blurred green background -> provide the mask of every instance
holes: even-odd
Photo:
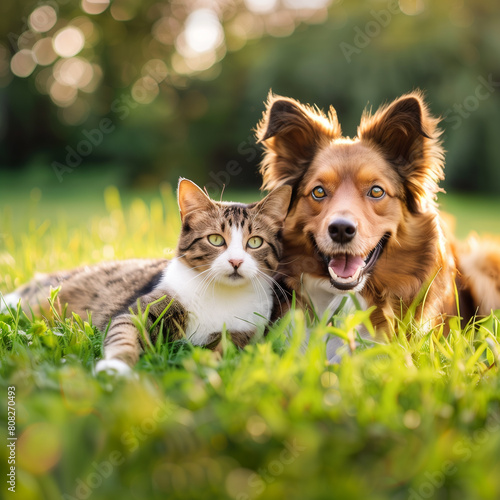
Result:
[[[494,194],[500,187],[500,119],[500,67],[497,61],[500,47],[500,6],[493,0],[400,0],[342,1],[320,0],[228,0],[212,1],[104,0],[17,2],[10,0],[0,4],[0,169],[2,198],[16,186],[30,191],[35,186],[55,194],[77,192],[89,186],[100,192],[110,182],[121,188],[154,189],[161,181],[174,182],[179,175],[191,177],[217,195],[223,183],[231,190],[258,188],[260,148],[254,142],[252,129],[261,117],[268,90],[326,108],[331,104],[336,108],[345,134],[353,137],[363,108],[377,106],[417,87],[425,90],[432,113],[442,116],[447,160],[445,189]]]

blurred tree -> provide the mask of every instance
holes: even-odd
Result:
[[[500,188],[500,151],[497,147],[500,75],[497,60],[500,37],[499,5],[491,0],[431,2],[427,0],[376,0],[349,2],[322,0],[166,1],[106,0],[16,2],[0,5],[0,29],[6,36],[0,48],[0,106],[1,168],[39,165],[51,176],[63,176],[73,168],[86,169],[96,164],[120,169],[134,185],[150,185],[163,178],[189,175],[215,189],[225,183],[235,187],[258,183],[259,149],[253,141],[251,128],[259,121],[269,89],[322,107],[335,106],[346,135],[355,135],[361,112],[367,104],[375,107],[418,86],[426,91],[432,112],[442,116],[447,160],[447,186],[483,190]]]

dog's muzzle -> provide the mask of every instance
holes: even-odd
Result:
[[[332,286],[342,291],[348,291],[356,288],[367,274],[371,272],[383,251],[390,236],[387,232],[384,236],[370,252],[367,256],[355,255],[348,253],[337,253],[329,256],[325,255],[322,256],[329,273]]]

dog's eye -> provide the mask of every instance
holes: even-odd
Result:
[[[212,234],[208,236],[208,239],[211,244],[217,247],[223,246],[225,244],[225,240],[224,239],[221,235],[216,234]]]
[[[368,193],[368,196],[372,198],[378,199],[382,198],[385,194],[385,192],[381,187],[377,186],[373,186]]]
[[[316,186],[312,191],[312,197],[316,200],[320,200],[326,197],[326,193],[324,189],[320,186]]]
[[[255,236],[253,237],[252,237],[248,240],[247,245],[249,248],[256,249],[262,246],[263,242],[263,240],[261,237]]]

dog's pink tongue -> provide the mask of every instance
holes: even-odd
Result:
[[[348,254],[338,254],[333,256],[329,263],[329,267],[331,267],[337,276],[345,279],[354,276],[358,269],[363,265],[363,261],[362,257]]]

